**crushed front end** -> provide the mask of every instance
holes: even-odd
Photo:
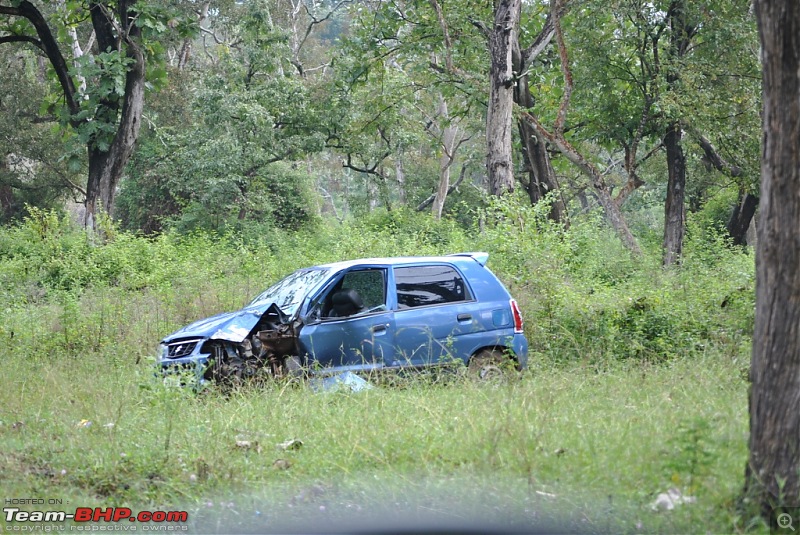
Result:
[[[158,358],[159,369],[173,382],[184,384],[191,381],[201,384],[211,380],[222,383],[237,384],[247,379],[259,377],[276,378],[299,373],[301,364],[298,354],[297,339],[302,323],[298,320],[290,320],[274,303],[266,307],[255,307],[232,313],[222,314],[196,322],[170,335],[162,341]]]

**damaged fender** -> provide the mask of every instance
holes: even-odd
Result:
[[[161,361],[180,365],[182,360],[203,358],[203,379],[235,380],[254,375],[264,368],[273,376],[281,376],[297,371],[300,366],[297,350],[297,337],[302,324],[300,320],[291,321],[275,303],[271,303],[234,312],[219,314],[193,323],[173,333],[162,341]]]

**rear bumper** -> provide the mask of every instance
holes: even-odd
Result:
[[[518,333],[513,336],[511,347],[517,358],[520,370],[526,369],[528,364],[528,342],[523,333]]]

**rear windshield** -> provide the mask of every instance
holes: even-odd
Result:
[[[330,269],[324,268],[307,268],[296,271],[275,284],[259,295],[251,302],[250,306],[274,303],[286,314],[292,316],[304,299],[325,277]]]

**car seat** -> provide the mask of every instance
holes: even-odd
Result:
[[[363,301],[357,291],[353,289],[344,289],[335,292],[331,298],[333,309],[330,317],[347,317],[364,311]]]

